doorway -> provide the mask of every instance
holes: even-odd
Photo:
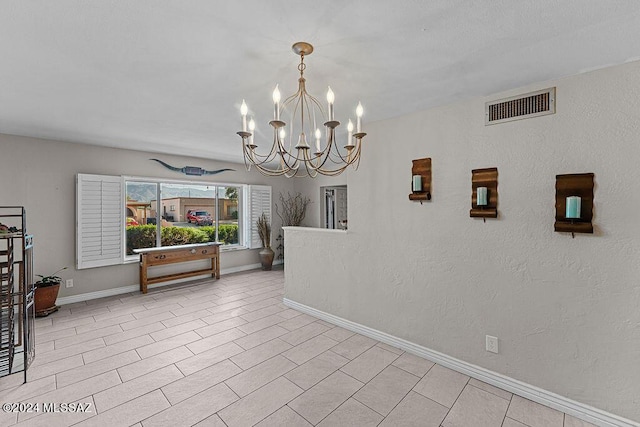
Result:
[[[329,229],[339,229],[346,230],[348,226],[347,221],[347,186],[333,186],[331,187],[322,187],[321,190],[322,210],[322,227]]]

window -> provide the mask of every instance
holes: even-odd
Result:
[[[151,183],[128,178],[125,184],[126,192],[126,206],[128,212],[134,207],[138,208],[136,214],[140,219],[134,218],[137,223],[128,225],[126,231],[126,255],[133,255],[135,249],[163,246],[169,246],[217,241],[227,246],[239,244],[242,231],[238,220],[240,211],[239,196],[242,192],[242,186],[209,185],[200,183],[160,182]]]
[[[253,248],[260,247],[255,224],[258,216],[264,212],[271,219],[271,186],[229,185],[156,180],[95,175],[77,174],[77,269],[120,264],[126,259],[131,259],[135,256],[134,249],[208,242],[213,241],[221,242],[224,247]]]

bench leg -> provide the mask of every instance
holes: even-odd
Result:
[[[140,291],[144,294],[148,293],[147,292],[147,266],[145,254],[141,256],[142,259],[140,265]]]

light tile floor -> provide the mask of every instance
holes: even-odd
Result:
[[[194,284],[152,289],[146,296],[136,293],[68,305],[48,317],[36,320],[37,357],[29,373],[29,383],[20,386],[21,375],[0,379],[0,402],[40,403],[39,412],[0,412],[0,425],[59,426],[254,426],[317,426],[524,427],[579,427],[592,426],[575,418],[468,377],[421,358],[283,306],[283,271],[252,271]],[[44,412],[43,403],[83,403],[89,412]]]

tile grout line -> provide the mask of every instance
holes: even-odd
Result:
[[[348,376],[361,383],[363,385],[356,390],[333,410],[331,411],[319,421],[315,425],[319,424],[327,418],[333,413],[346,403],[349,399],[354,398],[355,401],[354,395],[359,391],[366,386],[367,383],[364,383],[360,381],[348,374],[344,372],[339,369],[341,373]],[[314,425],[311,421],[307,420],[308,421],[313,425]],[[360,403],[362,402],[357,401]]]
[[[405,371],[399,367],[395,366],[392,361],[392,363],[388,365],[385,369],[386,369],[390,366],[394,366],[396,368],[415,376],[418,380],[415,385],[406,392],[402,398],[392,408],[387,415],[380,414],[379,412],[360,401],[354,396],[355,400],[377,413],[384,417],[383,418],[378,425],[384,421],[393,411],[413,390],[415,386],[428,372],[423,375],[422,377],[418,377],[418,376],[407,371]],[[378,374],[371,380],[365,384],[365,386],[383,372],[382,371]],[[402,355],[399,355],[394,361],[398,359]],[[413,392],[416,393],[418,392]]]
[[[458,400],[460,396],[469,382],[471,378],[469,376],[468,378],[461,390],[452,404],[445,415],[441,423],[441,427],[442,426],[442,422],[444,422],[448,416]],[[437,363],[433,365],[436,367]],[[445,406],[446,408],[445,404],[440,406]]]
[[[483,391],[501,399],[506,400],[510,402],[511,400],[511,398],[507,399],[492,392],[488,390],[482,389],[482,388],[470,383],[470,380],[467,385],[468,385],[475,388],[475,389]],[[513,397],[513,393],[509,392],[507,393],[510,393]]]
[[[511,402],[513,398],[513,393],[512,393],[508,403],[507,408],[504,415],[503,420],[501,424],[501,426],[503,426],[505,422],[508,417],[507,416],[509,408],[511,404]]]

